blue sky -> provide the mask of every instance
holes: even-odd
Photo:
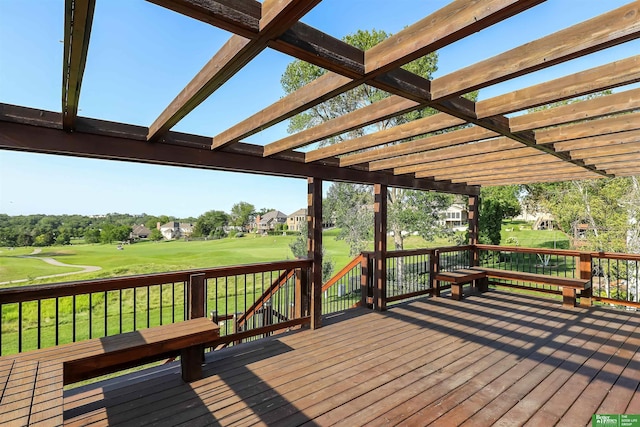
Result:
[[[302,180],[56,156],[0,151],[0,212],[12,215],[40,213],[53,214],[100,214],[109,212],[163,214],[180,217],[197,216],[211,209],[229,210],[234,203],[244,200],[257,206],[276,208],[288,214],[306,205],[306,182]],[[80,115],[90,117],[149,126],[162,111],[231,35],[226,32],[141,0],[98,0],[80,101]],[[60,112],[64,2],[60,0],[0,0],[0,102]],[[624,0],[550,0],[512,19],[475,34],[440,51],[437,77],[628,3]],[[291,58],[268,49],[173,128],[178,131],[213,136],[284,96],[279,80]],[[444,0],[325,0],[304,18],[304,22],[339,38],[360,29],[379,29],[394,33],[449,2]],[[637,40],[481,90],[479,99],[485,99],[523,87],[640,53],[640,44]],[[247,142],[263,145],[286,136],[286,122],[248,138]]]

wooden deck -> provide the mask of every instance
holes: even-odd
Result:
[[[297,331],[208,355],[203,379],[189,384],[182,383],[178,364],[171,364],[65,392],[65,425],[223,425],[323,426],[392,425],[482,425],[589,426],[592,414],[640,413],[640,313],[605,309],[563,309],[559,301],[492,291],[454,302],[448,298],[429,298],[395,306],[383,314],[359,309],[324,320],[326,326],[317,331]]]

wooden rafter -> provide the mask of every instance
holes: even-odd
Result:
[[[233,35],[223,47],[212,58],[161,114],[150,127],[148,140],[156,140],[169,130],[179,121],[200,104],[261,52],[266,49],[269,41],[283,33],[301,17],[315,6],[321,0],[290,0],[286,1],[274,0],[267,0],[262,6],[262,16],[259,21],[259,31],[252,40],[238,35]]]
[[[578,159],[602,157],[616,155],[631,155],[637,157],[640,152],[640,142],[630,142],[632,143],[620,144],[616,144],[611,146],[581,149],[577,150],[571,150],[570,154],[573,159]]]
[[[545,68],[640,37],[640,1],[636,1],[619,8],[537,40],[523,45],[493,57],[456,71],[434,80],[431,89],[433,99],[459,95]]]
[[[616,133],[640,128],[640,112],[635,113],[624,114],[607,118],[551,128],[543,130],[539,130],[535,132],[536,143],[543,144],[556,143],[560,141],[571,140],[575,139]]]
[[[439,131],[464,124],[465,122],[458,118],[439,113],[431,116],[416,120],[410,122],[357,138],[344,141],[333,144],[308,152],[305,157],[307,162],[315,161],[360,150],[371,147],[391,143],[429,133]]]
[[[628,58],[545,82],[477,102],[476,107],[476,112],[479,118],[502,114],[507,114],[532,108],[600,91],[630,84],[640,81],[640,54]]]
[[[323,140],[340,134],[355,129],[384,120],[415,109],[419,104],[414,101],[395,96],[391,96],[375,103],[341,116],[335,118],[312,128],[302,131],[266,145],[264,155],[268,156]]]
[[[365,54],[365,70],[366,74],[382,73],[399,67],[413,60],[435,51],[455,41],[481,30],[543,2],[544,0],[477,1],[457,0],[433,13],[368,50]]]
[[[337,95],[356,86],[354,80],[332,72],[328,72],[319,78],[288,95],[243,121],[237,124],[214,137],[212,143],[212,148],[216,149],[239,141],[273,125],[277,124]]]
[[[441,134],[435,135],[412,141],[342,157],[340,160],[340,166],[346,166],[353,165],[365,162],[374,162],[380,159],[392,159],[402,155],[405,160],[411,155],[421,158],[423,157],[423,153],[429,157],[442,155],[446,152],[452,152],[454,157],[467,150],[467,146],[462,145],[468,143],[498,136],[495,132],[475,126]],[[521,147],[521,144],[508,138],[504,137],[489,141],[482,146],[494,146],[501,145],[503,150],[507,146],[510,148]],[[370,164],[370,169],[379,163]],[[473,145],[476,149],[478,144]],[[446,151],[446,147],[451,148]]]
[[[95,5],[95,0],[65,0],[64,50],[62,80],[62,118],[63,128],[68,131],[74,129],[77,115],[81,88],[87,56]]]
[[[394,157],[382,160],[374,161],[369,164],[369,170],[380,170],[389,169],[416,164],[420,164],[426,161],[431,162],[441,160],[460,158],[461,156],[487,153],[522,148],[521,144],[508,138],[504,137],[473,144],[466,144],[469,142],[474,141],[473,137],[467,137],[460,138],[460,143],[466,145],[454,146],[451,144],[447,145],[448,148],[444,148],[426,151]],[[461,133],[476,134],[476,141],[487,138],[482,133],[491,132],[481,128],[471,128],[469,129],[464,129],[451,133]],[[441,136],[449,136],[445,134],[424,139],[427,141],[434,139],[441,140],[446,144],[448,139]]]
[[[492,181],[514,180],[522,182],[535,182],[539,179],[543,179],[549,176],[549,174],[542,171],[524,171],[519,174],[501,174],[483,177],[476,177],[472,178],[464,177],[459,177],[452,180],[452,182],[463,183],[486,183]],[[554,171],[553,173],[556,178],[561,178],[558,180],[567,180],[574,179],[577,177],[583,177],[587,179],[593,176],[599,176],[591,172],[588,172],[584,170],[578,171]]]
[[[416,177],[423,177],[427,175],[419,175],[419,172],[428,171],[432,168],[454,167],[463,165],[468,166],[474,166],[478,164],[500,160],[509,160],[515,165],[527,165],[538,160],[531,158],[534,156],[541,158],[545,158],[549,156],[531,147],[525,147],[508,150],[503,150],[496,152],[459,157],[452,159],[447,159],[435,161],[426,161],[416,164],[394,168],[394,173],[399,174],[416,173]]]
[[[526,169],[519,167],[509,167],[477,170],[469,168],[462,173],[448,173],[444,171],[432,175],[437,179],[446,179],[454,181],[461,180],[466,181],[472,179],[493,177],[498,175],[511,176],[517,176],[523,172],[532,173],[552,174],[566,172],[582,172],[585,170],[577,166],[558,161],[546,164],[528,166]]]
[[[640,130],[633,130],[612,134],[608,134],[589,137],[554,143],[553,146],[556,151],[569,151],[589,148],[604,147],[612,145],[634,142],[640,142]]]
[[[511,164],[511,160],[500,160],[478,164],[477,167],[470,168],[469,165],[455,166],[448,168],[431,168],[427,171],[436,179],[450,179],[456,176],[484,176],[504,172],[518,172],[522,170],[522,166],[515,166]],[[527,169],[538,169],[564,167],[581,169],[580,167],[564,162],[552,156],[541,156],[545,161],[527,166]]]
[[[603,116],[624,113],[640,108],[640,89],[635,89],[574,103],[514,117],[510,119],[510,125],[513,131],[531,130],[551,126],[559,125],[577,121],[598,118]]]

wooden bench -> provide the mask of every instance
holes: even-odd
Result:
[[[443,281],[451,283],[451,298],[455,300],[461,300],[463,296],[463,287],[465,284],[474,283],[477,288],[482,292],[487,290],[486,280],[487,274],[476,270],[466,269],[458,269],[458,270],[436,273],[436,279],[438,283],[435,293],[435,296],[439,296],[439,282]]]
[[[563,302],[563,306],[568,307],[575,307],[576,303],[576,291],[580,290],[580,305],[583,307],[591,307],[591,280],[587,279],[579,279],[516,271],[505,270],[485,267],[471,267],[472,270],[485,273],[488,278],[495,278],[544,284],[555,286],[562,288]]]
[[[22,353],[11,357],[23,360],[37,360],[60,361],[64,366],[64,385],[154,361],[179,355],[181,356],[182,377],[187,383],[201,377],[201,367],[204,345],[215,341],[219,336],[219,327],[207,318],[197,318],[177,323],[159,326],[127,333],[73,343]]]
[[[17,425],[62,425],[63,404],[62,393],[64,385],[166,358],[180,355],[183,381],[189,382],[201,378],[204,347],[214,342],[219,336],[219,326],[205,318],[197,318],[182,322],[106,337],[21,353],[16,355],[0,357],[0,420]]]

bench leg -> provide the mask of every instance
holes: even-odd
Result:
[[[433,295],[435,297],[439,297],[440,295],[440,281],[436,280],[436,282],[435,280],[436,286],[434,290]]]
[[[190,382],[202,378],[202,376],[203,346],[197,345],[181,350],[181,361],[182,379],[186,382]]]
[[[476,286],[479,292],[487,292],[488,290],[488,279],[489,278],[485,277],[476,280]]]
[[[592,306],[592,288],[590,287],[585,289],[581,290],[580,295],[580,307],[587,308]]]
[[[462,300],[463,294],[463,284],[456,284],[452,283],[451,286],[451,298],[458,301]]]
[[[563,306],[571,308],[575,307],[576,299],[576,293],[575,289],[567,287],[563,287],[562,289],[563,301]]]

